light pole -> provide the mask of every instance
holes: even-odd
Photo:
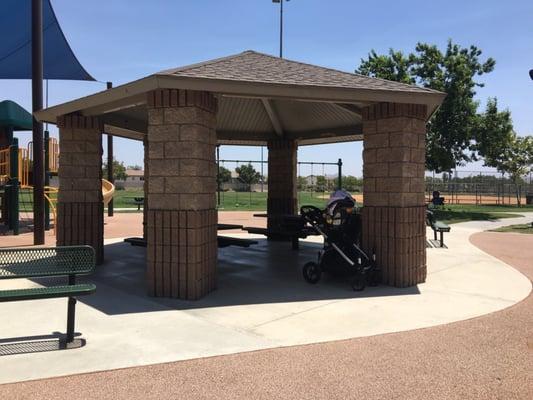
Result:
[[[278,57],[283,58],[283,5],[284,1],[290,1],[288,0],[272,0],[273,3],[279,3],[280,5],[280,35],[279,42],[280,40],[279,52],[280,56]]]

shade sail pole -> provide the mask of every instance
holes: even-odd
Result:
[[[45,243],[45,213],[44,190],[44,154],[43,131],[43,124],[33,116],[33,171],[32,175],[33,181],[33,200],[34,234],[34,245],[40,245]],[[43,108],[43,11],[42,0],[32,0],[32,43],[31,47],[32,55],[32,109],[34,113]]]
[[[107,154],[108,158],[107,163],[107,180],[112,183],[114,183],[114,163],[113,136],[107,132]],[[114,207],[113,200],[112,197],[108,204],[108,216],[111,217],[114,215]],[[109,91],[113,86],[112,82],[107,82],[106,86]]]

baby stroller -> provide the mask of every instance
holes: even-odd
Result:
[[[309,262],[304,265],[303,270],[304,279],[308,282],[314,284],[320,280],[323,271],[334,275],[350,277],[353,290],[358,291],[362,290],[368,285],[377,285],[379,281],[379,271],[375,264],[375,255],[368,256],[361,248],[361,231],[362,227],[361,218],[355,207],[355,200],[347,191],[339,190],[331,195],[325,210],[309,205],[302,206],[300,211],[303,219],[317,231],[324,239],[324,248],[318,253],[318,262]]]

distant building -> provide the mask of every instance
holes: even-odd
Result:
[[[126,173],[126,180],[116,180],[115,185],[119,188],[142,188],[144,183],[144,170],[132,169],[126,169],[125,173]]]

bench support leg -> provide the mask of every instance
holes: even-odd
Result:
[[[77,300],[73,297],[69,297],[68,302],[67,326],[66,344],[67,343],[72,343],[74,339],[75,319],[75,307]]]
[[[437,240],[437,231],[435,230],[433,230],[434,234],[434,240]]]
[[[444,247],[443,238],[443,231],[440,231],[440,247]]]

